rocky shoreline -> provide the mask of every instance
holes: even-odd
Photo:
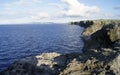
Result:
[[[22,59],[19,60],[10,65],[7,69],[1,72],[0,71],[0,75],[120,75],[120,63],[119,65],[120,59],[120,20],[89,20],[89,21],[71,22],[71,24],[78,25],[79,25],[85,28],[85,29],[82,34],[82,38],[84,42],[83,53],[77,53],[61,54],[53,52],[54,53],[43,53],[40,55],[35,56],[33,57],[29,57]]]

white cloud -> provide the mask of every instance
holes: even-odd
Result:
[[[38,12],[31,16],[32,19],[38,20],[48,18],[50,18],[50,15],[48,13],[44,12]]]
[[[1,5],[1,9],[2,8],[0,12],[0,23],[11,23],[15,22],[17,23],[34,22],[48,22],[46,21],[53,22],[63,22],[67,21],[66,22],[74,20],[86,19],[90,19],[95,18],[95,19],[100,18],[102,19],[103,18],[117,17],[113,14],[115,13],[111,14],[109,12],[109,14],[103,10],[101,10],[96,6],[87,6],[86,4],[79,2],[81,0],[59,0],[62,2],[56,1],[58,2],[54,2],[50,0],[45,1],[47,0],[14,0],[16,1],[12,1],[9,3],[5,3]],[[116,7],[119,9],[119,6]]]
[[[43,2],[40,0],[19,0],[13,3],[15,5],[27,6],[31,6],[35,4]]]
[[[10,18],[6,19],[1,19],[0,17],[0,24],[14,24],[25,23],[29,23],[33,21],[33,20],[27,17],[23,17],[21,18],[9,19]]]
[[[118,15],[119,14],[115,14],[108,12],[110,13],[106,13],[102,14],[105,16],[103,18],[107,19],[111,19],[120,18]]]
[[[45,18],[49,18],[49,14],[48,13],[43,11],[41,9],[40,10],[38,5],[41,3],[41,0],[20,0],[13,2],[9,3],[5,3],[3,6],[4,9],[0,12],[0,19],[4,19],[5,20],[3,21],[8,23],[10,21],[11,22],[15,20],[16,21],[21,20],[21,22],[24,21],[34,21],[40,19],[38,20]],[[23,20],[26,19],[28,20]]]
[[[48,5],[55,7],[59,9],[63,9],[63,8],[60,4],[56,3],[48,3]]]
[[[62,0],[60,1],[64,2],[68,4],[68,9],[61,11],[67,16],[74,16],[79,17],[77,16],[82,17],[89,17],[94,14],[99,12],[100,10],[98,7],[94,6],[87,6],[82,3],[81,3],[77,0]]]

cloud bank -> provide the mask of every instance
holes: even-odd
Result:
[[[85,17],[89,17],[94,14],[97,13],[101,12],[100,11],[100,9],[96,6],[90,6],[84,5],[84,4],[79,2],[78,0],[60,0],[63,2],[67,3],[68,7],[68,9],[64,10],[63,9],[63,13],[67,16],[71,16],[76,17],[76,16]]]
[[[100,19],[105,17],[106,18],[112,17],[116,17],[114,13],[111,13],[103,12],[103,10],[99,9],[101,8],[95,5],[88,5],[84,3],[79,2],[82,0],[54,0],[56,1],[52,0],[14,0],[16,1],[12,1],[8,3],[1,4],[0,7],[1,12],[0,13],[0,23],[22,23],[37,22],[35,21],[42,22],[66,22],[75,20],[86,19],[93,19],[100,18]],[[115,9],[120,9],[120,6],[116,6]],[[117,15],[119,15],[118,13]]]

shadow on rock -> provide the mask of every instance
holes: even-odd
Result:
[[[66,68],[68,63],[70,63],[73,59],[78,57],[80,54],[81,53],[77,53],[63,54],[63,55],[56,53],[43,53],[43,54],[35,56],[36,57],[29,57],[22,59],[19,60],[15,62],[11,65],[5,70],[1,72],[0,71],[0,75],[59,75],[60,73],[61,72]]]

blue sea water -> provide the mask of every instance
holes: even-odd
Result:
[[[81,39],[81,33],[83,30],[84,29],[79,26],[75,25],[59,24],[28,24],[22,25],[18,24],[20,25],[0,25],[0,71],[6,68],[7,67],[16,60],[19,59],[26,57],[33,56],[40,54],[44,52],[53,52],[64,53],[77,52],[81,52],[82,46],[83,48],[83,43]]]

